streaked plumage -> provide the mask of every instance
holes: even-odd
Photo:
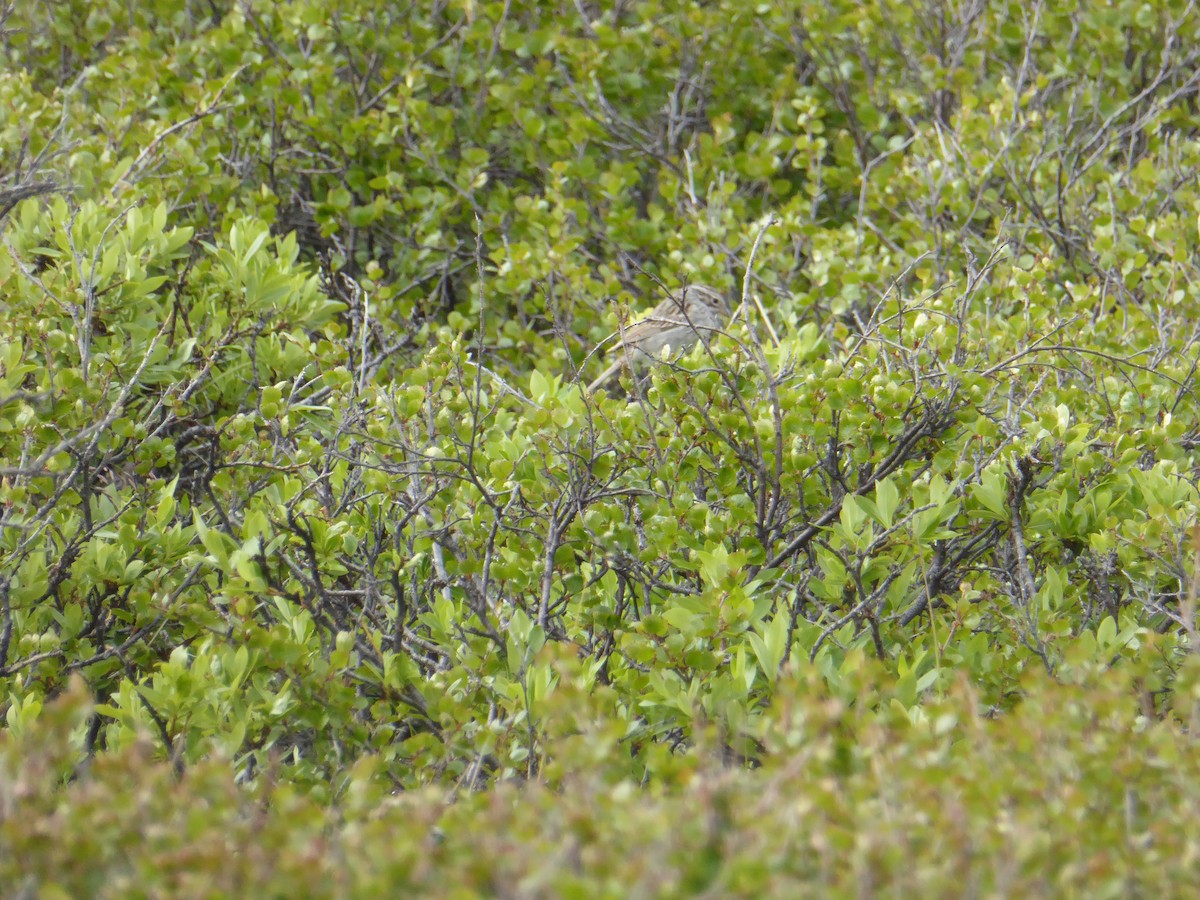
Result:
[[[652,360],[658,360],[664,348],[669,347],[671,356],[678,356],[690,350],[702,336],[708,340],[725,325],[729,317],[729,307],[723,295],[714,289],[705,285],[693,284],[663,301],[645,317],[621,332],[621,340],[606,352],[605,361],[609,363],[604,372],[587,387],[588,392],[595,391],[624,366],[635,367]]]

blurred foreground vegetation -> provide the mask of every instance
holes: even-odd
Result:
[[[1196,621],[1200,158],[1200,12],[1189,3],[794,2],[771,4],[449,2],[407,7],[379,0],[39,2],[0,5],[0,299],[0,882],[28,895],[373,894],[398,888],[511,896],[788,895],[807,888],[859,895],[1181,894],[1199,869]],[[743,308],[714,345],[592,396],[580,390],[604,366],[594,351],[621,322],[691,280],[718,286]]]

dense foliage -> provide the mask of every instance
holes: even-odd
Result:
[[[782,891],[804,884],[859,890],[1154,890],[1196,867],[1194,718],[1200,245],[1200,10],[1177,0],[1080,5],[1003,2],[574,3],[195,0],[27,2],[0,7],[0,240],[0,705],[0,840],[32,890],[109,891],[164,872],[161,890],[196,891],[189,874],[220,866],[223,890],[303,884],[368,893],[389,882],[491,891]],[[593,394],[581,389],[603,366],[595,350],[625,319],[689,280],[712,284],[740,302],[733,324],[710,346]]]

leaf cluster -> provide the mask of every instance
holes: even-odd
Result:
[[[230,822],[263,824],[239,791],[268,797],[281,853],[329,835],[344,848],[396,816],[381,796],[411,796],[415,832],[448,815],[456,833],[500,820],[488,797],[527,797],[532,817],[500,831],[534,853],[559,818],[585,830],[613,813],[610,850],[629,862],[619,877],[654,890],[742,889],[902,877],[905,857],[937,858],[936,831],[966,842],[919,886],[952,883],[983,853],[995,864],[978,884],[1006,891],[1053,858],[1087,802],[1058,794],[1053,773],[1084,766],[1104,810],[1120,806],[1102,769],[1121,760],[1088,742],[1079,683],[1108,698],[1108,736],[1170,759],[1128,773],[1144,794],[1122,832],[1092,832],[1093,852],[1163,840],[1142,808],[1177,802],[1163,772],[1182,771],[1196,638],[1197,478],[1197,83],[1200,12],[1176,0],[1073,8],[1012,2],[577,3],[441,2],[422,10],[379,1],[68,3],[0,7],[0,102],[15,113],[0,123],[0,695],[10,743],[62,741],[55,767],[29,774],[44,790],[81,761],[120,780],[155,758],[136,791],[158,822],[165,771],[221,809],[196,832],[216,841]],[[583,390],[626,315],[695,280],[728,292],[740,312],[712,343],[594,395]],[[667,856],[709,849],[712,868],[645,871],[626,843],[637,830],[661,836]],[[979,817],[1008,799],[1026,811],[1058,797],[1018,848]],[[938,823],[905,844],[888,815],[853,839],[890,796]],[[1066,749],[1017,799],[1003,786],[1042,739]],[[832,816],[792,845],[770,843],[813,810],[788,805],[813,785]],[[46,732],[47,703],[81,678],[94,701]],[[84,822],[112,799],[84,774],[71,795]],[[324,891],[358,889],[396,874],[377,859],[356,883],[330,868]],[[899,788],[888,796],[868,760],[894,745]],[[582,835],[547,884],[575,867],[600,877]],[[247,859],[246,882],[293,876]],[[502,865],[502,839],[467,871]],[[456,835],[431,872],[463,860]],[[754,858],[766,869],[732,876],[726,862]],[[858,861],[836,877],[829,866],[842,850]],[[673,836],[665,823],[685,818],[700,830]],[[798,853],[815,867],[770,869]],[[1133,724],[1116,695],[1143,705]],[[1001,737],[980,715],[1023,732]]]

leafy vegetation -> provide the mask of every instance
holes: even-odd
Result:
[[[34,893],[373,892],[388,886],[495,893],[786,893],[804,885],[857,893],[1159,892],[1194,878],[1197,435],[1200,12],[1176,0],[1076,7],[1008,2],[575,3],[451,2],[402,9],[380,0],[69,2],[3,6],[0,131],[0,704],[0,834],[3,881]],[[593,395],[584,391],[618,322],[694,280],[740,300],[734,322],[713,344]]]

